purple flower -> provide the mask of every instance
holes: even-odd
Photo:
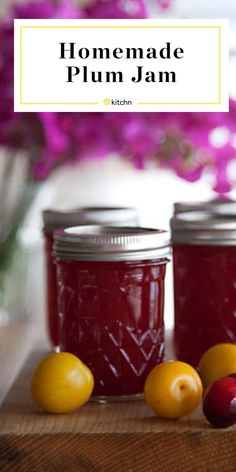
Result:
[[[159,0],[158,2],[159,4],[161,9],[164,10],[169,10],[171,8],[172,4],[172,0]]]
[[[38,116],[41,123],[43,129],[45,146],[51,153],[52,156],[56,154],[61,154],[67,151],[69,144],[69,139],[67,135],[58,127],[57,116],[55,113],[45,112],[43,113],[38,113]]]
[[[13,18],[24,19],[29,19],[33,18],[38,19],[45,19],[52,18],[54,14],[55,7],[53,3],[46,0],[42,0],[44,1],[36,2],[32,2],[24,4],[14,5],[12,14]]]
[[[79,8],[70,0],[63,0],[56,2],[49,0],[41,0],[13,6],[10,19],[0,22],[0,42],[5,45],[0,52],[0,144],[11,149],[26,149],[31,152],[33,174],[39,179],[44,179],[57,166],[82,159],[103,159],[114,151],[125,159],[133,162],[136,167],[144,168],[148,159],[160,166],[172,169],[181,177],[191,182],[198,180],[206,169],[210,170],[215,177],[214,189],[222,195],[230,190],[230,182],[228,172],[229,164],[235,157],[235,150],[231,143],[233,135],[236,131],[236,101],[230,100],[230,113],[80,113],[13,113],[13,18],[147,18],[146,0],[93,0],[87,7]],[[217,147],[211,142],[212,131],[224,126],[228,131],[228,139],[222,147]],[[169,8],[172,2],[168,0],[155,0],[163,10]]]
[[[74,3],[69,0],[62,0],[58,3],[48,0],[42,0],[40,1],[32,1],[28,3],[13,6],[12,13],[13,18],[24,19],[35,19],[66,18],[78,18],[82,17],[82,13],[79,8],[75,7]]]
[[[213,163],[213,173],[215,178],[214,189],[215,192],[221,195],[228,193],[231,189],[231,184],[228,172],[228,168],[230,161],[236,157],[235,150],[229,142],[226,145],[220,148],[215,148],[212,153]]]
[[[132,18],[140,19],[148,17],[147,13],[144,0],[111,0],[113,1],[105,0],[98,0],[89,5],[86,11],[88,18],[99,18],[110,19],[117,18],[115,19]]]

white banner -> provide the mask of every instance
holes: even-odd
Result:
[[[101,111],[105,112],[160,111],[228,111],[228,20],[158,20],[15,20],[15,111]]]

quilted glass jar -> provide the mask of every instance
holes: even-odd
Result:
[[[196,366],[202,355],[207,349],[215,344],[225,342],[236,343],[236,219],[207,213],[192,212],[179,214],[171,220],[172,232],[174,275],[174,286],[175,320],[174,333],[176,354],[179,359]]]
[[[52,252],[53,244],[53,232],[57,229],[72,226],[92,224],[109,224],[136,226],[138,223],[138,214],[137,209],[125,207],[86,207],[72,210],[59,211],[55,210],[45,210],[43,213],[46,263],[46,287],[47,309],[47,325],[49,338],[53,346],[57,349],[59,344],[58,339],[58,322],[57,295],[56,269]]]
[[[164,346],[164,322],[163,318],[164,302],[164,283],[169,241],[167,233],[163,231],[137,228],[79,227],[56,232],[54,250],[57,267],[58,293],[58,303],[60,320],[59,339],[60,350],[73,352],[86,363],[94,373],[95,383],[94,395],[100,399],[135,396],[142,393],[146,376],[155,365],[163,360]]]

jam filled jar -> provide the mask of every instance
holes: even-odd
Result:
[[[55,231],[54,253],[56,258],[58,289],[58,305],[60,321],[59,338],[60,349],[75,354],[90,367],[94,374],[95,380],[94,395],[101,400],[113,397],[125,398],[143,393],[144,382],[148,373],[155,365],[163,360],[164,344],[164,322],[163,318],[164,302],[164,283],[169,243],[168,235],[165,231],[139,228],[118,228],[95,226],[88,226]]]
[[[174,286],[175,320],[174,333],[176,354],[179,359],[196,366],[202,355],[207,349],[215,344],[225,342],[236,343],[236,219],[229,216],[219,216],[208,213],[189,212],[177,215],[171,220],[174,269]]]
[[[122,207],[86,207],[77,209],[61,211],[53,210],[45,210],[43,213],[46,262],[46,274],[47,282],[46,286],[47,290],[47,321],[49,338],[53,346],[57,348],[59,343],[58,340],[58,322],[57,299],[56,269],[52,253],[53,241],[53,232],[57,229],[72,226],[92,224],[114,224],[118,226],[124,225],[135,226],[138,224],[138,212],[136,208]]]

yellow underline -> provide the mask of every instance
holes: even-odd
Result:
[[[218,105],[222,102],[217,101],[219,102],[137,102],[137,105]]]
[[[99,105],[99,102],[21,102],[21,105]]]
[[[20,29],[20,103],[22,103],[22,26]]]
[[[218,97],[220,103],[221,101],[221,29],[222,28],[218,27]]]
[[[23,26],[21,27],[27,29],[32,28],[30,29],[39,28],[61,28],[59,29],[66,28],[97,28],[95,29],[104,28],[109,28],[107,29],[116,28],[130,28],[135,29],[139,28],[143,29],[152,28],[162,28],[160,29],[167,28],[173,28],[177,29],[182,28],[196,28],[194,29],[205,28],[209,29],[215,28],[219,28],[219,26],[176,26],[178,25],[168,26],[161,25],[153,26],[127,26],[116,26],[118,25],[110,26],[100,26],[96,25],[92,26],[84,26],[80,25],[76,26],[75,25],[71,26],[67,26],[63,25],[61,26],[57,25],[59,26]]]

